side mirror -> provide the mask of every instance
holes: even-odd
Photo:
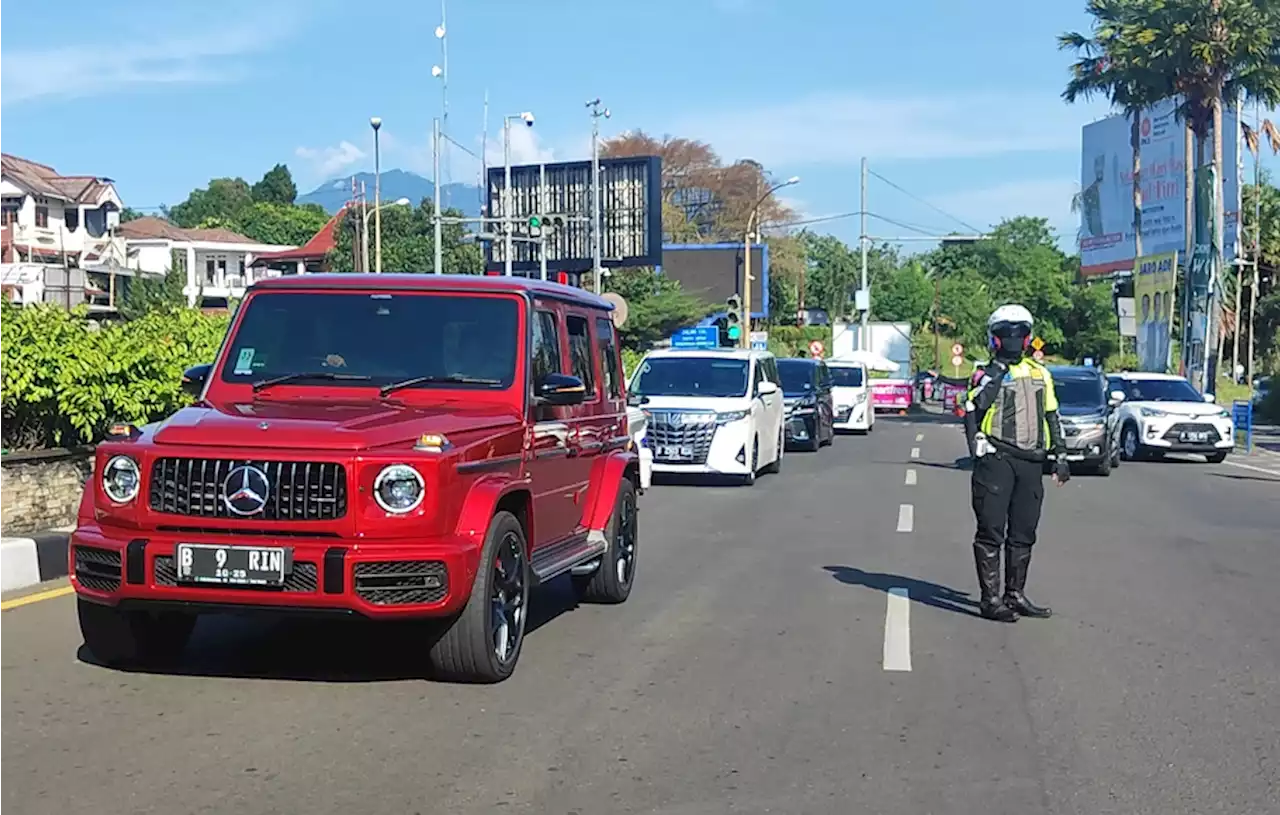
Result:
[[[1123,391],[1117,390],[1109,392],[1109,405],[1112,407],[1116,407],[1125,400],[1125,395]]]
[[[628,394],[627,403],[629,406],[636,407],[649,403],[650,399],[647,395],[637,394]]]
[[[777,393],[778,391],[778,387],[776,383],[768,380],[764,380],[758,385],[757,394],[761,396]]]
[[[566,406],[580,404],[585,400],[585,384],[577,377],[560,373],[553,373],[548,375],[536,385],[535,395],[541,404],[556,406]]]
[[[1216,399],[1215,394],[1211,393],[1203,393],[1203,398],[1206,403],[1215,403]]]
[[[192,396],[198,398],[202,392],[213,364],[200,364],[187,368],[182,375],[181,384],[183,391]]]

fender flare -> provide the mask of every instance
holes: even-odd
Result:
[[[498,505],[506,495],[523,491],[531,494],[529,480],[498,473],[479,478],[472,484],[465,497],[455,527],[455,534],[461,540],[470,542],[477,550],[483,546],[489,523]],[[531,511],[525,521],[527,526],[526,536],[530,544],[533,540],[533,519]]]
[[[640,473],[640,462],[638,454],[632,449],[613,451],[599,458],[593,465],[590,484],[584,503],[584,513],[583,524],[589,531],[604,531],[613,513],[620,481],[624,478],[631,478],[639,489]]]

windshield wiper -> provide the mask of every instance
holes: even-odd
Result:
[[[318,379],[332,381],[368,381],[372,377],[365,375],[336,373],[332,372],[297,372],[255,382],[252,389],[256,393],[274,385],[307,379]]]
[[[421,384],[450,384],[495,386],[501,384],[501,380],[472,377],[461,375],[423,375],[387,384],[380,389],[380,396],[386,396],[397,390]]]

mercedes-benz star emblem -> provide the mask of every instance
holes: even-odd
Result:
[[[222,484],[223,502],[229,511],[236,515],[245,516],[255,515],[264,509],[270,490],[270,485],[266,475],[260,468],[250,465],[240,465],[232,469]]]

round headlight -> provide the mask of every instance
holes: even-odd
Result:
[[[102,472],[102,483],[105,494],[115,503],[122,504],[132,501],[139,493],[141,482],[139,466],[131,457],[123,455],[118,455],[109,459]]]
[[[425,493],[425,485],[421,476],[415,468],[402,464],[393,464],[382,469],[374,483],[374,497],[380,507],[389,513],[400,514],[412,511],[421,503]]]

